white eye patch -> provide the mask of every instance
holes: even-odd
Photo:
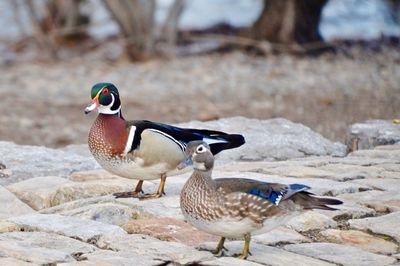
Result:
[[[207,151],[207,148],[203,145],[199,145],[196,149],[196,153],[203,153]]]

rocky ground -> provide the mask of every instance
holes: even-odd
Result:
[[[105,44],[91,54],[57,63],[26,62],[0,65],[0,139],[23,144],[43,145],[51,147],[60,147],[70,144],[86,144],[87,133],[95,115],[84,116],[83,110],[90,100],[90,88],[97,82],[106,81],[115,83],[120,89],[125,117],[129,119],[147,119],[170,123],[198,120],[204,121],[223,117],[240,116],[263,119],[282,117],[307,125],[329,139],[343,142],[346,129],[350,124],[376,118],[383,119],[398,118],[400,102],[400,48],[385,46],[374,49],[356,47],[335,53],[327,53],[317,57],[281,54],[256,57],[239,52],[182,57],[169,60],[157,60],[136,64],[100,59],[105,58],[111,49]]]
[[[188,124],[216,128],[231,126],[234,130],[243,132],[248,140],[246,145],[235,150],[225,152],[217,159],[218,163],[214,172],[215,177],[244,177],[283,183],[302,183],[310,186],[315,194],[336,197],[345,202],[337,211],[308,211],[290,221],[287,225],[278,228],[268,233],[254,237],[251,246],[252,255],[244,262],[228,256],[217,258],[199,248],[212,248],[219,238],[202,233],[184,222],[179,207],[179,192],[190,173],[167,178],[166,195],[160,199],[141,201],[134,199],[115,199],[111,194],[118,191],[131,190],[136,182],[112,175],[100,169],[88,152],[85,145],[75,145],[60,149],[18,145],[8,142],[0,142],[0,151],[3,156],[0,161],[0,265],[269,265],[385,265],[400,265],[400,197],[398,192],[400,187],[400,145],[396,144],[355,151],[346,156],[346,147],[339,143],[333,143],[302,125],[281,119],[261,121],[238,118],[231,118],[207,123],[193,122]],[[243,241],[227,241],[228,255],[241,252]],[[145,182],[144,188],[146,192],[153,192],[159,184],[155,182]]]

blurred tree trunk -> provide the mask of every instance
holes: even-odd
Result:
[[[157,32],[157,26],[155,22],[155,18],[156,0],[102,0],[109,11],[113,19],[118,25],[122,36],[124,40],[124,48],[125,54],[131,61],[142,61],[147,59],[157,53],[167,54],[172,52],[176,44],[177,28],[178,22],[184,6],[184,0],[175,0],[172,5],[167,15],[166,21],[159,32]],[[157,45],[162,42],[162,45]]]
[[[58,59],[58,50],[61,45],[66,45],[75,44],[88,36],[87,31],[87,27],[89,23],[89,17],[81,13],[80,5],[86,0],[46,0],[43,6],[32,0],[26,0],[25,2],[33,32],[33,36],[38,44],[39,48],[43,51],[47,52],[51,59]]]
[[[155,5],[155,0],[103,0],[106,7],[110,12],[112,17],[119,27],[121,35],[122,35],[125,41],[124,48],[125,52],[129,59],[136,61],[141,61],[146,59],[154,50],[154,37],[153,33]]]
[[[175,0],[170,9],[167,17],[164,23],[162,30],[160,39],[161,39],[165,41],[165,52],[170,55],[174,54],[173,50],[176,46],[177,37],[178,29],[178,25],[179,19],[184,8],[185,1],[183,0]]]
[[[27,0],[26,3],[29,17],[33,30],[33,35],[40,49],[49,55],[50,59],[54,60],[58,59],[58,55],[56,47],[51,37],[47,35],[42,26],[41,25],[41,19],[34,4],[32,0]]]
[[[400,22],[400,0],[386,0],[386,5],[389,7],[392,18],[396,21],[395,22],[399,24]]]
[[[263,40],[267,40],[274,43],[293,44],[300,44],[323,41],[319,33],[318,28],[321,12],[324,5],[326,4],[327,0],[264,0],[264,7],[262,13],[252,27],[251,32],[252,38]]]
[[[87,28],[89,23],[89,16],[82,14],[81,9],[81,4],[86,0],[47,0],[45,3],[45,12],[42,23],[42,26],[45,31],[46,32],[54,35],[56,41],[62,44],[68,44],[80,41],[88,36],[87,32]]]

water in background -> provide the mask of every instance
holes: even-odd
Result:
[[[391,16],[389,8],[385,4],[383,0],[330,0],[324,8],[320,25],[320,31],[325,40],[342,39],[371,39],[378,38],[382,36],[400,36],[400,27]],[[181,29],[203,29],[222,22],[230,24],[234,26],[247,26],[254,22],[262,10],[262,0],[187,0],[185,9],[182,15],[179,25]],[[89,0],[89,2],[85,7],[85,12],[92,15],[92,25],[89,32],[96,38],[102,38],[111,34],[116,34],[118,29],[107,13],[100,0]],[[0,2],[0,25],[4,25],[0,29],[0,41],[4,41],[16,38],[21,35],[20,31],[13,15],[10,2],[4,0]],[[167,11],[173,0],[158,0],[158,6],[156,14],[156,19],[158,23],[162,23],[165,18]],[[18,11],[20,14],[23,33],[30,33],[31,30],[26,12],[23,6],[23,0],[14,0],[18,5]],[[44,1],[36,0],[35,3],[39,5]]]

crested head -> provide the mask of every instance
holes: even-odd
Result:
[[[188,144],[186,150],[186,154],[191,156],[193,164],[193,168],[197,170],[203,171],[207,171],[212,170],[212,169],[214,165],[214,157],[211,151],[210,147],[206,142],[200,141],[193,141],[189,143]]]
[[[120,114],[121,106],[118,89],[113,84],[109,83],[97,83],[92,87],[91,91],[91,95],[92,103],[85,109],[85,113],[88,113],[98,108],[98,112],[102,114]]]

